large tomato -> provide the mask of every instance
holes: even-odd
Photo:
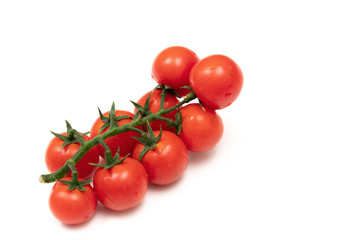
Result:
[[[57,137],[54,137],[48,145],[45,155],[45,161],[49,172],[54,172],[63,166],[68,159],[72,158],[82,145],[79,143],[71,143],[63,147],[61,147],[64,141]],[[95,148],[90,149],[76,165],[77,170],[80,178],[87,179],[91,178],[96,168],[88,163],[99,163],[99,156],[98,147],[93,147]],[[89,142],[90,137],[84,134],[83,139]],[[62,133],[65,137],[68,133]],[[69,172],[68,176],[71,176]]]
[[[140,105],[144,106],[145,103],[150,93],[149,112],[150,110],[153,114],[154,113],[158,112],[160,107],[161,97],[162,90],[158,89],[155,89],[155,90],[148,92],[141,97],[138,101],[137,103]],[[155,130],[159,130],[161,125],[163,130],[174,131],[175,131],[175,129],[170,127],[168,127],[166,122],[161,120],[156,120],[152,122],[150,122],[150,124],[152,129]],[[164,102],[164,109],[167,109],[179,103],[179,101],[176,96],[167,93]],[[175,120],[175,115],[177,112],[177,110],[175,110],[171,112],[162,116],[163,117]],[[135,109],[135,113],[136,111],[138,109]]]
[[[144,166],[148,174],[149,181],[154,184],[163,185],[169,184],[175,181],[180,178],[186,169],[188,164],[188,152],[186,147],[182,140],[175,134],[171,132],[167,131],[162,131],[162,135],[161,138],[154,149],[147,151],[141,160],[141,162]],[[139,159],[140,154],[144,147],[144,145],[138,142],[135,147],[133,151],[133,158]],[[154,131],[155,136],[159,135],[160,131]]]
[[[243,83],[243,75],[239,66],[231,59],[222,55],[214,55],[201,59],[192,69],[190,75],[190,85],[201,102],[206,106],[212,109],[221,109],[227,107],[237,99],[241,91]]]
[[[57,219],[63,223],[68,224],[78,224],[87,221],[94,213],[97,206],[97,199],[94,191],[90,184],[85,185],[86,191],[81,191],[77,189],[72,190],[68,190],[68,186],[60,182],[56,182],[51,192],[49,199],[49,206],[52,213]],[[62,180],[71,180],[68,177]]]
[[[192,68],[199,60],[198,56],[192,51],[184,47],[178,46],[173,46],[166,49],[159,53],[155,59],[152,66],[152,77],[158,84],[169,85],[172,89],[177,89],[181,87],[189,85],[189,75]],[[183,89],[179,91],[182,96],[187,91]]]
[[[187,105],[181,109],[182,121],[182,129],[179,136],[184,142],[188,150],[195,152],[200,152],[207,151],[215,147],[221,138],[223,134],[223,125],[222,120],[218,114],[214,110],[202,108],[200,104],[196,103],[191,104]]]
[[[123,162],[111,168],[107,169],[99,167],[96,171],[94,175],[93,185],[96,193],[100,202],[106,207],[113,210],[120,211],[126,210],[135,206],[141,202],[145,195],[147,191],[148,187],[148,177],[143,165],[134,159],[127,157]]]
[[[105,143],[109,146],[111,151],[112,151],[113,156],[114,156],[120,146],[120,153],[123,157],[124,156],[132,152],[134,146],[136,142],[136,141],[133,137],[138,137],[141,135],[140,134],[134,131],[127,131],[111,137],[105,139]],[[104,124],[100,117],[95,121],[91,129],[90,137],[93,138],[99,134],[99,131]],[[133,118],[134,116],[131,112],[120,110],[116,110],[116,117],[124,115]],[[132,119],[122,119],[117,122],[119,127],[132,121]],[[105,158],[104,157],[105,149],[101,144],[97,144],[101,157]],[[109,128],[108,127],[101,131],[101,133],[102,133],[106,132]],[[109,112],[102,114],[106,117],[110,116],[109,115]]]

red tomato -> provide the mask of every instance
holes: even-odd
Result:
[[[60,182],[56,182],[51,192],[49,200],[49,206],[52,213],[57,219],[63,223],[68,224],[78,224],[87,221],[93,214],[97,206],[97,199],[94,191],[90,184],[85,185],[86,191],[81,191],[77,189],[71,190],[73,191],[68,190],[68,186]],[[64,178],[64,180],[69,180],[72,178]]]
[[[62,148],[61,147],[64,141],[57,137],[54,137],[50,142],[47,148],[45,155],[46,166],[47,166],[49,172],[54,172],[63,166],[68,159],[72,158],[79,149],[81,145],[80,143],[72,143]],[[78,177],[85,179],[90,179],[95,171],[96,167],[89,164],[90,163],[99,163],[99,156],[98,147],[93,147],[95,148],[90,149],[76,165],[76,169],[79,173]],[[90,137],[86,135],[82,137],[84,140],[89,141]],[[66,132],[61,135],[67,136]],[[68,176],[71,176],[69,172]]]
[[[179,136],[184,142],[188,150],[195,152],[200,152],[207,151],[215,147],[221,138],[223,134],[223,125],[222,120],[218,114],[214,110],[208,109],[203,109],[198,103],[194,103],[186,106],[181,109],[182,119],[182,129]]]
[[[237,64],[231,59],[222,55],[213,55],[205,58],[198,62],[192,69],[190,76],[190,85],[201,102],[206,106],[212,109],[221,109],[228,106],[237,99],[241,91],[243,83],[243,75],[241,70]]]
[[[156,148],[151,150],[147,151],[141,160],[141,162],[144,166],[147,172],[148,176],[150,182],[155,184],[162,185],[170,184],[180,178],[186,169],[188,164],[188,152],[186,147],[182,140],[175,134],[171,132],[166,131],[162,131],[162,136],[160,140],[156,145]],[[133,151],[133,158],[139,159],[140,154],[144,147],[144,145],[138,142],[135,147]],[[154,131],[155,136],[159,135],[160,131]]]
[[[114,156],[117,151],[118,147],[120,147],[120,155],[124,156],[132,152],[134,146],[137,141],[133,138],[131,137],[140,137],[140,134],[134,131],[127,131],[129,132],[124,132],[114,136],[105,139],[105,143],[109,146],[112,152],[113,156]],[[90,137],[93,138],[98,135],[99,131],[104,124],[100,117],[95,121],[91,129]],[[127,111],[117,110],[116,111],[116,117],[119,116],[124,115],[129,116],[133,118],[134,116],[133,114]],[[117,122],[119,127],[120,126],[130,123],[133,119],[122,119]],[[101,157],[105,158],[104,157],[105,148],[100,144],[97,144]],[[106,117],[110,116],[109,115],[109,112],[102,114]],[[105,128],[101,133],[102,133],[106,132],[109,128]]]
[[[120,211],[126,210],[131,208],[135,206],[141,202],[145,195],[147,191],[148,187],[148,177],[143,165],[134,159],[127,157],[123,162],[109,169],[102,168],[98,168],[95,173],[93,182],[94,188],[100,202],[106,207],[113,210]]]
[[[150,97],[150,101],[149,110],[153,113],[159,112],[161,97],[162,90],[156,89],[154,90],[149,92],[144,95],[139,99],[137,103],[140,105],[144,106],[149,94],[151,94]],[[170,127],[168,127],[166,122],[161,120],[156,120],[152,122],[150,122],[150,124],[152,129],[155,130],[160,130],[160,126],[161,126],[163,130],[174,131],[175,131],[175,129]],[[164,101],[164,109],[167,109],[179,103],[179,101],[176,96],[169,94],[167,94]],[[177,110],[175,110],[171,112],[162,116],[163,117],[175,120],[175,115],[177,112]],[[135,111],[136,113],[136,108]]]
[[[152,78],[159,84],[168,85],[174,89],[189,85],[189,75],[192,68],[199,60],[198,56],[192,51],[184,47],[178,46],[173,46],[166,49],[159,53],[155,59],[152,66]],[[179,94],[184,95],[187,90],[185,89],[181,89]]]

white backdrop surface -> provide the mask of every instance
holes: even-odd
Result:
[[[185,239],[301,239],[342,239],[342,124],[341,108],[342,54],[341,9],[337,1],[147,1],[13,1],[0,1],[0,36],[1,172],[1,239],[16,239],[20,236],[38,239]],[[225,129],[221,142],[211,151],[204,153],[191,153],[189,166],[185,174],[178,182],[166,187],[151,186],[141,205],[127,212],[111,212],[100,205],[91,220],[79,226],[67,226],[60,223],[52,216],[48,207],[48,198],[52,185],[38,183],[39,174],[47,173],[44,160],[45,149],[52,136],[50,131],[63,132],[66,119],[79,131],[88,131],[98,115],[97,106],[106,112],[114,100],[118,109],[134,110],[129,100],[137,100],[156,85],[150,76],[153,59],[162,49],[175,45],[182,45],[195,51],[200,58],[213,54],[224,54],[235,60],[243,70],[245,81],[240,97],[229,108],[218,111],[223,120]]]

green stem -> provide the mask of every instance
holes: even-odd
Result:
[[[111,150],[110,149],[110,148],[101,137],[97,137],[98,143],[102,145],[105,149],[105,159],[107,164],[112,164],[114,161]]]
[[[146,124],[148,122],[155,120],[156,116],[162,116],[171,112],[175,110],[181,106],[195,99],[197,97],[192,90],[190,93],[186,95],[184,99],[174,106],[167,109],[162,109],[155,113],[147,116],[140,119],[138,118],[132,121],[131,123],[123,125],[119,127],[114,127],[88,141],[84,141],[80,148],[73,157],[66,161],[66,163],[58,170],[52,173],[43,175],[40,176],[39,181],[43,183],[50,183],[62,178],[68,174],[70,170],[69,164],[76,165],[89,150],[101,142],[101,140],[104,140],[112,136],[118,135],[118,134],[132,130],[132,127],[135,127]]]
[[[154,115],[153,120],[161,120],[166,122],[169,126],[174,127],[176,126],[176,122],[174,120],[160,116],[155,116]]]

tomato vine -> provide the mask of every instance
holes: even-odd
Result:
[[[71,127],[68,122],[68,134],[77,136],[75,137],[80,140],[81,146],[74,156],[67,160],[63,166],[56,171],[49,174],[44,174],[39,177],[39,181],[42,183],[50,183],[58,180],[66,176],[70,171],[70,166],[75,166],[90,149],[99,144],[103,144],[103,140],[127,131],[132,131],[132,128],[144,125],[155,120],[162,120],[166,121],[170,124],[174,123],[172,120],[161,117],[177,109],[183,105],[197,98],[194,92],[191,90],[179,103],[171,107],[166,109],[162,105],[158,112],[154,113],[150,112],[142,116],[137,113],[133,119],[133,121],[127,124],[121,126],[117,126],[113,120],[111,124],[109,130],[95,137],[88,141],[85,140],[80,136],[78,131]],[[112,113],[109,118],[113,118]]]

